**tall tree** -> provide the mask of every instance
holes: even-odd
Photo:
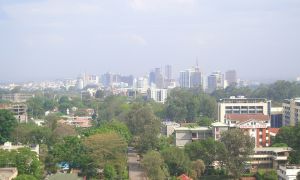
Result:
[[[142,162],[142,166],[145,168],[147,176],[152,180],[162,180],[166,179],[167,172],[164,166],[164,161],[161,156],[159,152],[155,151],[148,151],[144,156]]]
[[[184,150],[176,147],[169,147],[161,152],[162,158],[163,156],[164,161],[167,165],[171,176],[178,176],[182,174],[183,173],[187,173],[191,170],[191,166],[190,161],[188,157],[184,152]]]
[[[0,110],[0,142],[1,144],[5,142],[10,139],[11,133],[17,125],[17,121],[15,117],[13,115],[9,110]]]
[[[232,129],[222,133],[221,140],[222,143],[224,143],[226,151],[224,155],[224,160],[229,173],[230,171],[235,178],[239,178],[245,167],[243,165],[248,159],[249,161],[249,155],[253,153],[254,145],[254,141],[249,135],[245,135],[243,131],[239,129]]]

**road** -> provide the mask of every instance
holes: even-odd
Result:
[[[135,148],[129,147],[128,148],[128,161],[129,175],[129,179],[132,180],[147,180],[147,179],[144,174],[144,172],[141,166],[138,155],[134,149]]]

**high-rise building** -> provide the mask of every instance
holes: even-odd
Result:
[[[170,65],[166,65],[165,68],[165,79],[167,80],[171,80],[172,78],[172,66]]]
[[[155,68],[153,72],[152,70],[149,75],[149,85],[151,86],[155,85],[156,88],[163,88],[164,86],[164,80],[161,70],[161,68]]]
[[[235,70],[230,70],[226,72],[225,75],[225,79],[227,82],[228,86],[235,85],[237,85],[237,74]]]
[[[102,75],[102,83],[104,87],[110,87],[112,85],[113,81],[113,74],[109,72],[108,72]]]
[[[259,114],[271,116],[271,101],[268,100],[263,98],[246,98],[242,96],[237,97],[233,96],[229,98],[220,99],[218,103],[218,121],[225,123],[225,122],[224,118],[226,114]]]
[[[223,89],[224,87],[224,75],[220,73],[222,72],[217,71],[215,72],[214,72],[210,75],[208,77],[208,85],[207,89],[209,93],[211,93],[216,90],[219,89]]]
[[[297,98],[293,99],[288,99],[284,100],[283,105],[282,103],[283,109],[283,120],[284,126],[294,126],[299,125],[300,119],[300,98]]]
[[[180,71],[180,78],[179,83],[180,81],[180,87],[185,88],[199,87],[203,87],[203,74],[200,70],[198,66],[191,69],[183,70],[185,71]]]

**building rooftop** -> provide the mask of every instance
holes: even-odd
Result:
[[[260,148],[255,148],[254,150],[255,152],[260,151],[269,151],[277,153],[284,152],[288,152],[293,150],[292,148],[288,147],[258,147]]]
[[[17,176],[18,172],[17,168],[0,168],[0,179],[2,180],[15,178]]]
[[[212,126],[219,127],[227,127],[228,125],[224,123],[220,122],[219,122],[212,123]]]
[[[245,121],[253,120],[262,121],[266,121],[270,120],[270,117],[268,115],[258,114],[226,114],[225,117],[225,119],[240,121],[244,122]]]
[[[209,127],[201,127],[197,126],[199,127],[176,127],[174,128],[176,132],[177,131],[202,131],[209,130]]]

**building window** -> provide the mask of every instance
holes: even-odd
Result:
[[[197,138],[197,133],[192,133],[192,138]]]

